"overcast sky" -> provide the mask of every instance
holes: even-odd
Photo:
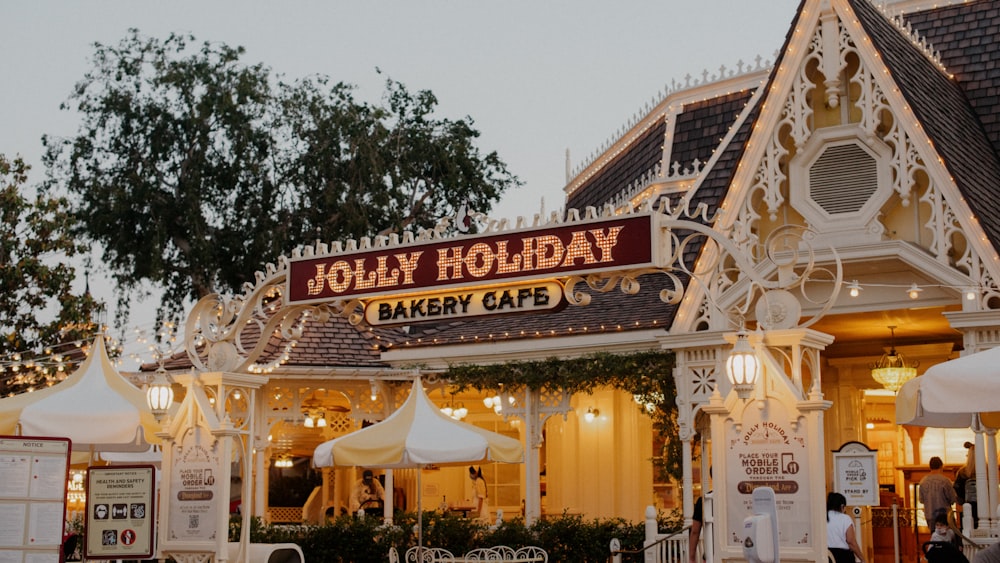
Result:
[[[289,80],[319,74],[359,86],[357,98],[376,103],[383,90],[385,76],[376,75],[375,67],[412,90],[429,89],[439,98],[438,116],[456,118],[471,116],[481,134],[479,147],[484,153],[495,150],[526,185],[509,193],[491,215],[502,219],[538,212],[542,196],[547,210],[562,208],[566,149],[574,167],[653,98],[659,99],[666,84],[744,61],[750,62],[758,55],[772,61],[790,25],[799,0],[648,0],[613,2],[593,0],[535,0],[249,1],[55,0],[4,2],[0,28],[0,154],[22,156],[33,165],[32,184],[44,178],[40,163],[41,135],[68,136],[76,132],[77,116],[58,107],[89,67],[93,42],[116,44],[132,26],[149,36],[165,37],[170,32],[191,33],[198,39],[246,47],[245,64],[261,62]]]

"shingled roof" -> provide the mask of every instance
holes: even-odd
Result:
[[[290,350],[288,360],[283,364],[288,367],[324,367],[328,368],[347,367],[383,368],[390,367],[379,358],[382,351],[406,339],[406,334],[397,329],[371,328],[351,325],[345,317],[332,316],[325,322],[311,321],[306,324],[302,336],[295,347]],[[279,336],[273,334],[258,362],[264,364],[273,361],[284,353],[286,341]],[[192,365],[185,351],[172,356],[163,367],[169,370],[188,370]],[[255,323],[247,326],[243,334],[242,343],[246,349],[255,346],[259,337],[259,331]],[[158,368],[158,364],[144,364],[140,371],[152,371]]]
[[[906,20],[940,54],[940,59],[961,89],[983,126],[995,152],[1000,153],[1000,40],[1000,3],[994,0],[981,0],[947,7],[913,13],[906,16]]]
[[[663,152],[663,142],[666,125],[662,115],[652,126],[625,150],[586,181],[569,196],[566,203],[566,208],[584,209],[589,206],[600,208],[626,187],[654,168],[661,160]]]
[[[663,146],[667,125],[662,115],[648,129],[612,160],[599,169],[567,198],[566,208],[584,209],[589,206],[600,208],[633,183],[658,166],[665,173],[677,162],[681,168],[692,168],[692,163],[697,159],[703,166],[708,161],[753,94],[753,90],[744,90],[736,93],[721,95],[697,102],[686,104],[675,118],[669,162],[663,162]]]
[[[944,64],[952,63],[962,72],[951,79],[933,63],[879,11],[866,0],[851,0],[851,5],[894,80],[989,238],[994,247],[1000,246],[1000,179],[1000,161],[996,152],[998,127],[996,113],[1000,70],[996,66],[999,11],[995,1],[979,1],[926,11],[907,17],[930,37],[936,37],[941,43],[932,45],[941,51]],[[992,142],[983,123],[988,123],[994,136]],[[979,113],[973,109],[974,100]]]

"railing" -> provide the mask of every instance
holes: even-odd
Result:
[[[645,537],[642,550],[622,550],[618,539],[613,539],[611,543],[611,558],[614,563],[622,563],[622,555],[633,556],[641,554],[641,559],[645,563],[686,563],[688,559],[688,538],[690,527],[685,527],[677,531],[666,533],[659,533],[656,507],[648,506],[645,512]],[[703,516],[705,520],[704,537],[711,537],[711,503],[707,502]],[[629,561],[641,560],[638,557],[627,557]],[[711,557],[707,553],[706,562],[711,563]],[[702,543],[699,537],[699,545],[711,545]]]
[[[634,550],[622,550],[618,539],[613,539],[611,543],[611,559],[613,563],[622,563],[624,556],[632,556],[641,555],[642,561],[649,563],[682,563],[687,562],[688,542],[687,542],[689,526],[670,534],[662,534],[659,538],[646,543],[642,549]],[[628,561],[634,561],[641,558],[636,557],[628,557]]]
[[[891,507],[872,507],[871,512],[871,523],[876,560],[887,561],[924,561],[923,546],[930,534],[919,526],[916,508],[902,508],[895,505]],[[670,533],[660,533],[657,528],[656,509],[651,506],[646,508],[645,521],[646,538],[642,549],[622,550],[619,539],[612,539],[610,547],[610,561],[616,563],[641,561],[645,563],[686,563],[688,559],[688,539],[689,527]],[[961,552],[971,562],[977,552],[1000,540],[1000,530],[995,531],[980,529],[963,535],[956,524],[952,527],[961,539]],[[698,544],[706,562],[712,563],[715,557],[712,548],[713,521],[710,498],[706,497],[704,515],[704,526]],[[973,526],[970,507],[966,505],[963,512],[965,516],[961,529],[971,530]]]
[[[929,539],[929,532],[921,532],[917,508],[907,508],[894,505],[890,507],[873,507],[871,511],[872,519],[871,524],[877,557],[884,559],[891,557],[893,561],[923,560],[927,558],[923,552]],[[965,505],[963,512],[964,518],[960,528],[957,522],[952,521],[951,526],[957,537],[961,538],[961,550],[967,559],[972,561],[976,553],[997,540],[991,532],[980,530],[965,533],[961,530],[973,530],[973,524],[970,505]],[[892,553],[887,552],[891,545]],[[879,554],[879,548],[884,552]]]

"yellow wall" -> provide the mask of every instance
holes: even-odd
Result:
[[[546,463],[546,494],[543,504],[545,514],[579,514],[586,518],[603,518],[618,517],[633,521],[640,519],[646,506],[653,504],[652,431],[650,420],[627,393],[603,389],[591,395],[581,394],[573,398],[574,412],[570,413],[565,423],[561,417],[551,418],[547,424]],[[586,422],[583,415],[591,407],[597,408],[601,414],[592,422]]]

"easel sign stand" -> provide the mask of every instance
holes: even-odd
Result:
[[[862,507],[879,506],[879,488],[877,466],[877,450],[872,450],[865,444],[855,441],[850,441],[842,445],[839,449],[832,452],[834,472],[834,490],[844,495],[847,506],[853,507],[851,512],[854,522],[858,545],[863,546],[861,521]]]

